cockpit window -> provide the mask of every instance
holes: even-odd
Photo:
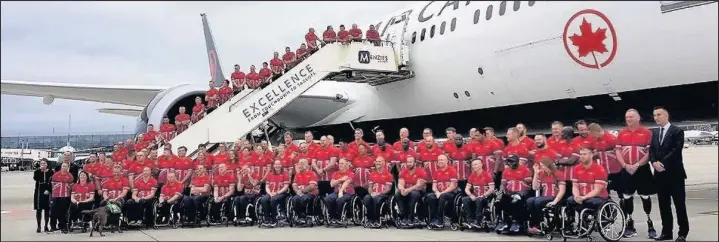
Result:
[[[485,15],[486,20],[490,20],[492,16],[493,6],[491,5],[490,4],[487,8]]]
[[[521,1],[514,1],[513,4],[513,11],[518,11],[520,9]]]
[[[446,21],[443,21],[440,26],[440,35],[443,35],[445,31],[446,23]]]
[[[505,14],[506,8],[506,3],[507,5],[506,1],[502,1],[500,4],[499,15],[502,16]]]
[[[475,11],[474,16],[474,24],[477,24],[479,21],[481,10],[480,11],[479,9]]]

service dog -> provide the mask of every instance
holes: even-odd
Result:
[[[121,216],[120,213],[113,213],[111,208],[108,206],[117,206],[119,209],[119,202],[114,201],[92,210],[85,210],[80,213],[92,215],[92,226],[89,237],[93,237],[94,231],[97,231],[101,237],[104,237],[103,230],[105,225],[109,225],[112,234],[116,231],[122,234],[122,229],[120,225],[120,220]]]

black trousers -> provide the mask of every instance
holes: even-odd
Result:
[[[367,212],[368,220],[371,221],[378,221],[379,216],[380,212],[379,210],[380,208],[380,204],[386,201],[389,197],[388,195],[377,195],[373,197],[371,196],[365,196],[363,200],[363,205],[367,208]]]
[[[480,223],[483,219],[484,213],[484,209],[488,207],[488,202],[490,198],[477,197],[473,202],[469,196],[462,197],[462,202],[464,209],[464,213],[468,219],[474,218],[476,223]]]
[[[660,182],[661,186],[657,186],[659,207],[662,224],[662,234],[671,236],[673,228],[673,219],[671,204],[673,200],[674,206],[676,211],[678,228],[679,226],[678,236],[687,237],[689,230],[689,224],[686,206],[686,202],[685,179],[657,179],[657,181],[662,180],[670,180],[672,181]]]
[[[79,204],[71,203],[70,206],[70,221],[73,222],[77,221],[82,217],[82,222],[89,222],[91,219],[91,217],[87,215],[82,215],[80,211],[87,210],[92,210],[94,206],[94,202],[89,202],[85,203],[77,203]]]
[[[435,219],[439,219],[441,222],[445,214],[445,209],[448,205],[452,203],[456,194],[455,192],[447,192],[442,194],[439,198],[433,193],[428,193],[426,196],[427,205],[429,210],[429,217],[434,220]],[[453,210],[450,208],[450,217]]]
[[[555,199],[554,197],[544,196],[540,196],[538,197],[532,197],[528,199],[526,203],[528,209],[530,213],[530,226],[537,226],[542,220],[542,211],[547,204]]]
[[[404,219],[410,219],[414,218],[415,214],[414,208],[421,200],[425,192],[416,190],[411,192],[405,196],[402,196],[401,193],[395,193],[395,198],[399,204],[400,212]]]
[[[508,224],[512,222],[523,223],[527,218],[527,212],[526,203],[527,199],[534,194],[529,191],[522,191],[517,193],[505,192],[501,197],[498,206],[498,210],[505,212],[504,222]],[[519,199],[517,201],[512,197],[515,195],[519,195]]]
[[[52,198],[51,211],[51,226],[54,228],[58,228],[62,230],[67,229],[68,221],[67,215],[69,208],[71,202],[70,197],[58,197]]]
[[[247,209],[250,204],[254,203],[255,199],[260,195],[258,194],[242,194],[244,195],[237,196],[234,198],[233,205],[235,213],[236,213],[235,216],[240,219],[244,219],[248,215],[248,211]]]
[[[308,212],[311,213],[313,208],[312,209],[313,201],[316,195],[310,194],[302,194],[304,195],[299,195],[292,198],[293,205],[295,212],[300,218],[304,218],[307,214]]]
[[[271,198],[268,194],[262,196],[260,202],[262,205],[264,212],[264,216],[267,218],[273,218],[277,216],[279,212],[285,212],[285,207],[284,209],[286,198],[287,200],[288,194],[283,192],[282,194],[278,194]]]
[[[155,220],[152,218],[152,214],[154,202],[154,199],[144,200],[146,199],[139,199],[139,201],[135,201],[134,199],[130,199],[125,202],[125,208],[127,212],[127,217],[128,221],[142,221],[146,225],[152,225],[151,222]]]
[[[160,205],[158,209],[158,216],[161,218],[165,218],[169,219],[171,213],[175,215],[181,214],[182,210],[182,200],[181,198],[176,200],[172,203],[169,203],[166,201],[161,204]],[[175,217],[175,219],[177,219],[180,217]]]
[[[338,192],[333,192],[325,197],[324,202],[327,209],[330,217],[336,219],[340,219],[341,217],[342,208],[344,204],[351,201],[352,195],[345,193],[340,198]]]
[[[185,196],[182,201],[183,207],[185,214],[189,221],[187,222],[193,222],[197,221],[196,215],[198,210],[200,211],[200,215],[199,222],[206,218],[206,213],[205,209],[204,204],[210,196],[202,195],[197,196],[193,195],[190,196]]]
[[[220,221],[222,213],[224,213],[228,220],[233,222],[234,218],[233,197],[227,197],[223,201],[219,202],[215,202],[215,198],[211,199],[210,204],[211,219],[215,222]]]

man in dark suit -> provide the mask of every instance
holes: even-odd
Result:
[[[677,216],[677,221],[679,228],[677,242],[685,242],[689,230],[689,226],[686,206],[685,179],[687,178],[683,163],[682,153],[684,144],[684,131],[680,128],[669,123],[669,115],[666,109],[662,107],[656,107],[653,112],[654,120],[660,127],[653,130],[651,135],[653,136],[650,149],[650,161],[655,171],[654,175],[658,190],[658,198],[660,213],[662,221],[662,227],[661,234],[654,239],[657,240],[673,240],[673,219],[671,203],[673,198],[674,204]]]

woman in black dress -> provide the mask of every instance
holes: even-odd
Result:
[[[41,231],[40,227],[42,219],[42,215],[44,214],[44,232],[50,232],[48,225],[50,218],[50,198],[52,185],[51,184],[51,178],[54,174],[53,170],[48,169],[48,164],[47,160],[43,158],[39,163],[39,167],[34,173],[35,188],[34,191],[34,209],[36,212],[37,233],[40,233]]]

